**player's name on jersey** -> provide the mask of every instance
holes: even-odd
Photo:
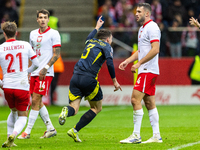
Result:
[[[102,46],[106,46],[106,44],[102,42],[97,40],[91,39],[90,42],[94,42],[98,43]]]
[[[12,46],[4,47],[4,51],[11,50],[24,49],[24,45],[16,45]]]

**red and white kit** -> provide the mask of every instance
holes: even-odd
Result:
[[[29,59],[33,59],[36,58],[36,55],[31,46],[28,42],[16,40],[15,39],[11,39],[9,40],[8,40],[1,45],[0,46],[0,64],[2,68],[3,72],[3,88],[18,89],[29,91],[28,74],[27,70],[28,68]]]
[[[136,89],[149,95],[154,95],[155,93],[155,83],[156,79],[159,74],[159,70],[158,59],[159,55],[157,54],[156,56],[147,62],[141,65],[138,69],[138,78],[136,83],[134,87],[134,89]],[[140,27],[138,34],[138,61],[139,61],[147,55],[152,48],[151,45],[151,43],[156,42],[160,42],[161,33],[159,28],[158,26],[154,21],[150,20],[149,21],[144,24],[144,25]]]
[[[152,47],[151,46],[152,41],[153,42],[159,42],[160,40],[161,35],[160,30],[157,24],[151,20],[147,22],[142,26],[140,28],[138,34],[138,61],[139,61],[148,54]],[[151,72],[151,73],[155,74],[159,74],[158,57],[158,53],[154,58],[147,62],[141,65],[138,70],[138,74],[143,73]]]
[[[39,66],[35,71],[31,73],[31,76],[39,76],[39,74],[40,70],[44,68],[52,57],[53,55],[53,48],[56,47],[61,47],[61,40],[60,35],[58,31],[50,28],[49,26],[48,28],[45,32],[41,33],[40,34],[40,29],[36,29],[32,31],[31,30],[30,37],[30,43],[32,46],[34,51],[36,52],[38,60],[40,65]],[[46,76],[54,76],[53,64],[48,70]]]
[[[33,59],[37,58],[37,57],[31,46],[28,42],[15,40],[16,39],[9,39],[1,45],[0,46],[0,64],[2,68],[3,72],[3,86],[5,99],[6,99],[10,108],[16,108],[21,111],[25,111],[30,108],[29,107],[30,98],[29,93],[28,72],[28,67],[29,59]]]

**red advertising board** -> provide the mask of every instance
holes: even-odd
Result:
[[[160,75],[157,80],[157,85],[190,85],[190,80],[188,76],[188,70],[190,66],[190,65],[194,59],[193,57],[189,57],[187,58],[160,58],[159,63],[160,71]],[[115,58],[114,63],[116,74],[118,81],[121,85],[133,85],[133,75],[130,70],[131,66],[131,64],[128,65],[125,71],[122,71],[118,69],[119,64],[124,60],[122,59],[116,59]],[[75,64],[78,60],[66,60],[64,61],[65,67],[65,72],[63,72],[60,76],[58,85],[69,85],[71,77],[72,77],[73,73],[73,69]],[[100,82],[100,85],[113,85],[113,84],[107,69],[106,63],[104,63],[99,73],[98,81]]]

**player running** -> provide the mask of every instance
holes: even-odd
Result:
[[[28,78],[28,74],[35,70],[39,66],[39,62],[36,55],[31,46],[28,42],[16,40],[16,33],[17,27],[16,23],[12,22],[5,22],[1,24],[1,26],[6,42],[0,45],[0,64],[2,68],[3,72],[3,88],[1,84],[1,87],[3,89],[5,98],[11,111],[7,119],[7,134],[8,140],[4,143],[3,143],[2,147],[12,147],[17,145],[14,143],[15,137],[22,131],[26,124],[27,120],[28,113],[30,101],[29,88]],[[28,68],[29,58],[32,62],[32,66]]]
[[[81,142],[80,137],[79,139],[78,133],[81,129],[91,122],[102,109],[102,102],[103,96],[101,88],[97,79],[99,71],[106,59],[107,66],[115,88],[114,91],[121,90],[121,88],[115,76],[115,72],[113,62],[113,50],[111,46],[112,40],[112,35],[109,30],[101,29],[98,33],[97,32],[102,25],[103,25],[104,21],[102,21],[100,16],[95,28],[88,36],[85,43],[86,45],[81,57],[74,67],[74,73],[72,77],[70,82],[69,93],[69,106],[64,107],[59,117],[59,122],[62,126],[65,122],[67,117],[76,115],[79,109],[80,103],[83,96],[89,102],[91,109],[84,114],[76,125],[67,132],[68,135],[73,138],[75,142]],[[97,33],[97,39],[93,37]]]

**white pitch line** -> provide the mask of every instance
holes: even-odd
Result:
[[[8,121],[6,120],[2,120],[1,122],[0,120],[0,124],[5,123]]]
[[[179,146],[169,149],[167,150],[177,150],[188,147],[198,144],[200,144],[200,141],[192,143],[190,143]]]

